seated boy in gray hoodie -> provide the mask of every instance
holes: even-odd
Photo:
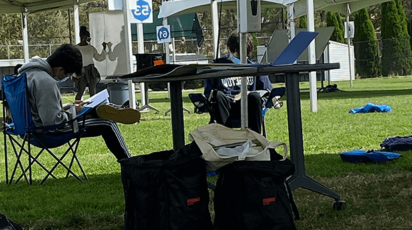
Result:
[[[35,57],[18,69],[18,73],[26,73],[27,77],[27,84],[29,92],[29,99],[32,117],[34,123],[36,127],[63,125],[53,132],[73,132],[73,127],[66,122],[70,120],[70,114],[63,109],[59,87],[59,82],[65,81],[74,74],[81,75],[82,71],[82,56],[79,50],[72,45],[68,44],[63,44],[53,52],[54,53],[45,60],[38,57]],[[113,109],[108,105],[101,105],[95,110],[91,110],[87,115],[85,120],[78,119],[79,125],[84,125],[88,131],[84,133],[83,137],[89,137],[102,136],[105,141],[108,148],[116,157],[119,160],[123,158],[128,158],[131,156],[115,121],[126,123],[134,123],[140,121],[140,112],[132,109],[114,109],[117,116],[113,116],[113,114],[109,114],[110,120],[104,118],[108,115],[107,111],[113,113]],[[76,113],[80,112],[83,108],[82,104],[81,106],[76,106]],[[119,119],[112,119],[114,117]]]

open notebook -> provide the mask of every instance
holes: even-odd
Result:
[[[83,101],[86,102],[90,102],[76,115],[79,116],[80,116],[85,113],[89,110],[101,104],[106,104],[108,101],[109,95],[107,89],[104,90],[94,95],[86,100]]]
[[[319,33],[318,32],[300,31],[292,40],[280,54],[276,59],[275,61],[271,63],[272,66],[281,65],[293,64],[305,50],[315,38]]]

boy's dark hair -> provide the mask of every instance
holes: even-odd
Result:
[[[89,31],[88,31],[86,26],[81,26],[80,29],[79,35],[80,37],[84,36],[89,37],[90,35]]]
[[[235,32],[234,32],[230,34],[230,35],[227,42],[227,47],[228,47],[230,52],[234,54],[235,53],[240,54],[240,40],[239,33]],[[253,51],[254,47],[252,40],[249,34],[246,34],[247,42],[247,56],[250,56],[251,52]]]
[[[63,44],[52,53],[52,55],[47,58],[47,62],[49,63],[52,68],[55,67],[63,67],[65,71],[66,75],[68,73],[76,73],[77,75],[81,75],[82,73],[82,56],[80,52],[77,48],[70,44]]]
[[[23,64],[17,64],[14,68],[14,74],[18,74],[18,69],[23,66],[21,65]]]

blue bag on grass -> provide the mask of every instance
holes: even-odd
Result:
[[[391,107],[387,105],[376,105],[372,103],[368,102],[365,106],[352,109],[350,109],[349,113],[355,114],[356,113],[361,113],[378,112],[391,112]]]
[[[340,153],[340,156],[343,161],[355,163],[381,163],[396,159],[403,155],[393,152],[376,151],[372,150],[367,151],[365,150],[351,150],[353,151],[344,152]]]

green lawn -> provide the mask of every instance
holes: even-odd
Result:
[[[332,210],[333,199],[301,188],[294,191],[294,196],[303,219],[296,222],[298,229],[412,229],[412,184],[412,151],[402,152],[403,156],[395,161],[383,164],[355,164],[343,162],[339,156],[340,152],[355,149],[379,149],[382,141],[387,137],[412,135],[411,129],[412,99],[412,77],[396,77],[359,80],[354,80],[354,87],[350,89],[349,82],[335,82],[343,92],[325,93],[318,93],[318,113],[310,112],[309,89],[308,83],[301,83],[301,103],[306,172],[309,176],[338,193],[347,204],[347,208],[341,212]],[[49,179],[43,186],[38,183],[44,174],[38,167],[34,169],[35,183],[30,186],[22,181],[18,184],[6,185],[4,174],[4,149],[0,153],[0,212],[27,229],[123,229],[124,198],[119,165],[114,157],[107,149],[101,137],[83,139],[79,147],[79,157],[89,178],[87,182],[80,182],[72,178],[64,179],[65,173],[60,168],[56,173],[58,179]],[[142,114],[142,120],[139,124],[127,125],[118,124],[132,155],[147,154],[172,148],[172,134],[170,114],[165,117],[165,112],[171,107],[166,92],[149,92],[150,104],[159,109],[159,114],[152,110]],[[268,139],[289,143],[287,119],[286,101],[280,110],[271,109],[266,116]],[[368,102],[391,105],[393,113],[349,114],[349,109],[365,105]],[[186,143],[189,143],[188,134],[197,127],[208,123],[208,114],[199,115],[184,113]],[[184,106],[193,112],[193,106],[187,97],[187,93],[203,91],[199,89],[194,91],[183,91]],[[64,101],[73,100],[74,95],[65,95]],[[45,159],[48,164],[52,164],[51,159]],[[140,93],[135,96],[140,100]],[[0,148],[3,148],[3,139]]]

